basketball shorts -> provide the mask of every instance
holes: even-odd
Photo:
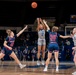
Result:
[[[6,55],[7,54],[8,55],[12,55],[10,54],[14,51],[10,50],[6,49],[8,48],[3,47],[3,50],[2,48],[1,52]]]
[[[46,40],[44,39],[38,39],[38,45],[41,46],[46,45]]]
[[[57,43],[50,43],[48,46],[48,50],[49,52],[53,52],[54,50],[54,52],[59,51],[59,47]]]

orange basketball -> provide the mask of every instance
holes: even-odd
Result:
[[[32,2],[31,6],[33,7],[31,8],[37,8],[37,3],[36,2]]]

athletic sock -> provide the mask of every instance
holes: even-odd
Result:
[[[20,62],[19,66],[21,67],[22,65]]]
[[[48,67],[49,66],[45,66],[46,70]]]
[[[56,69],[59,69],[59,66],[56,66]]]

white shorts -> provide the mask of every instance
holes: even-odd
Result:
[[[38,45],[39,45],[41,46],[46,45],[46,40],[44,39],[40,39],[39,37],[38,41]]]

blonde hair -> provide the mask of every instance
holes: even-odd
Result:
[[[11,30],[9,29],[7,29],[6,32],[8,35],[9,36],[10,36]]]
[[[53,26],[52,29],[53,32],[57,32],[58,31],[58,27],[57,26]]]

